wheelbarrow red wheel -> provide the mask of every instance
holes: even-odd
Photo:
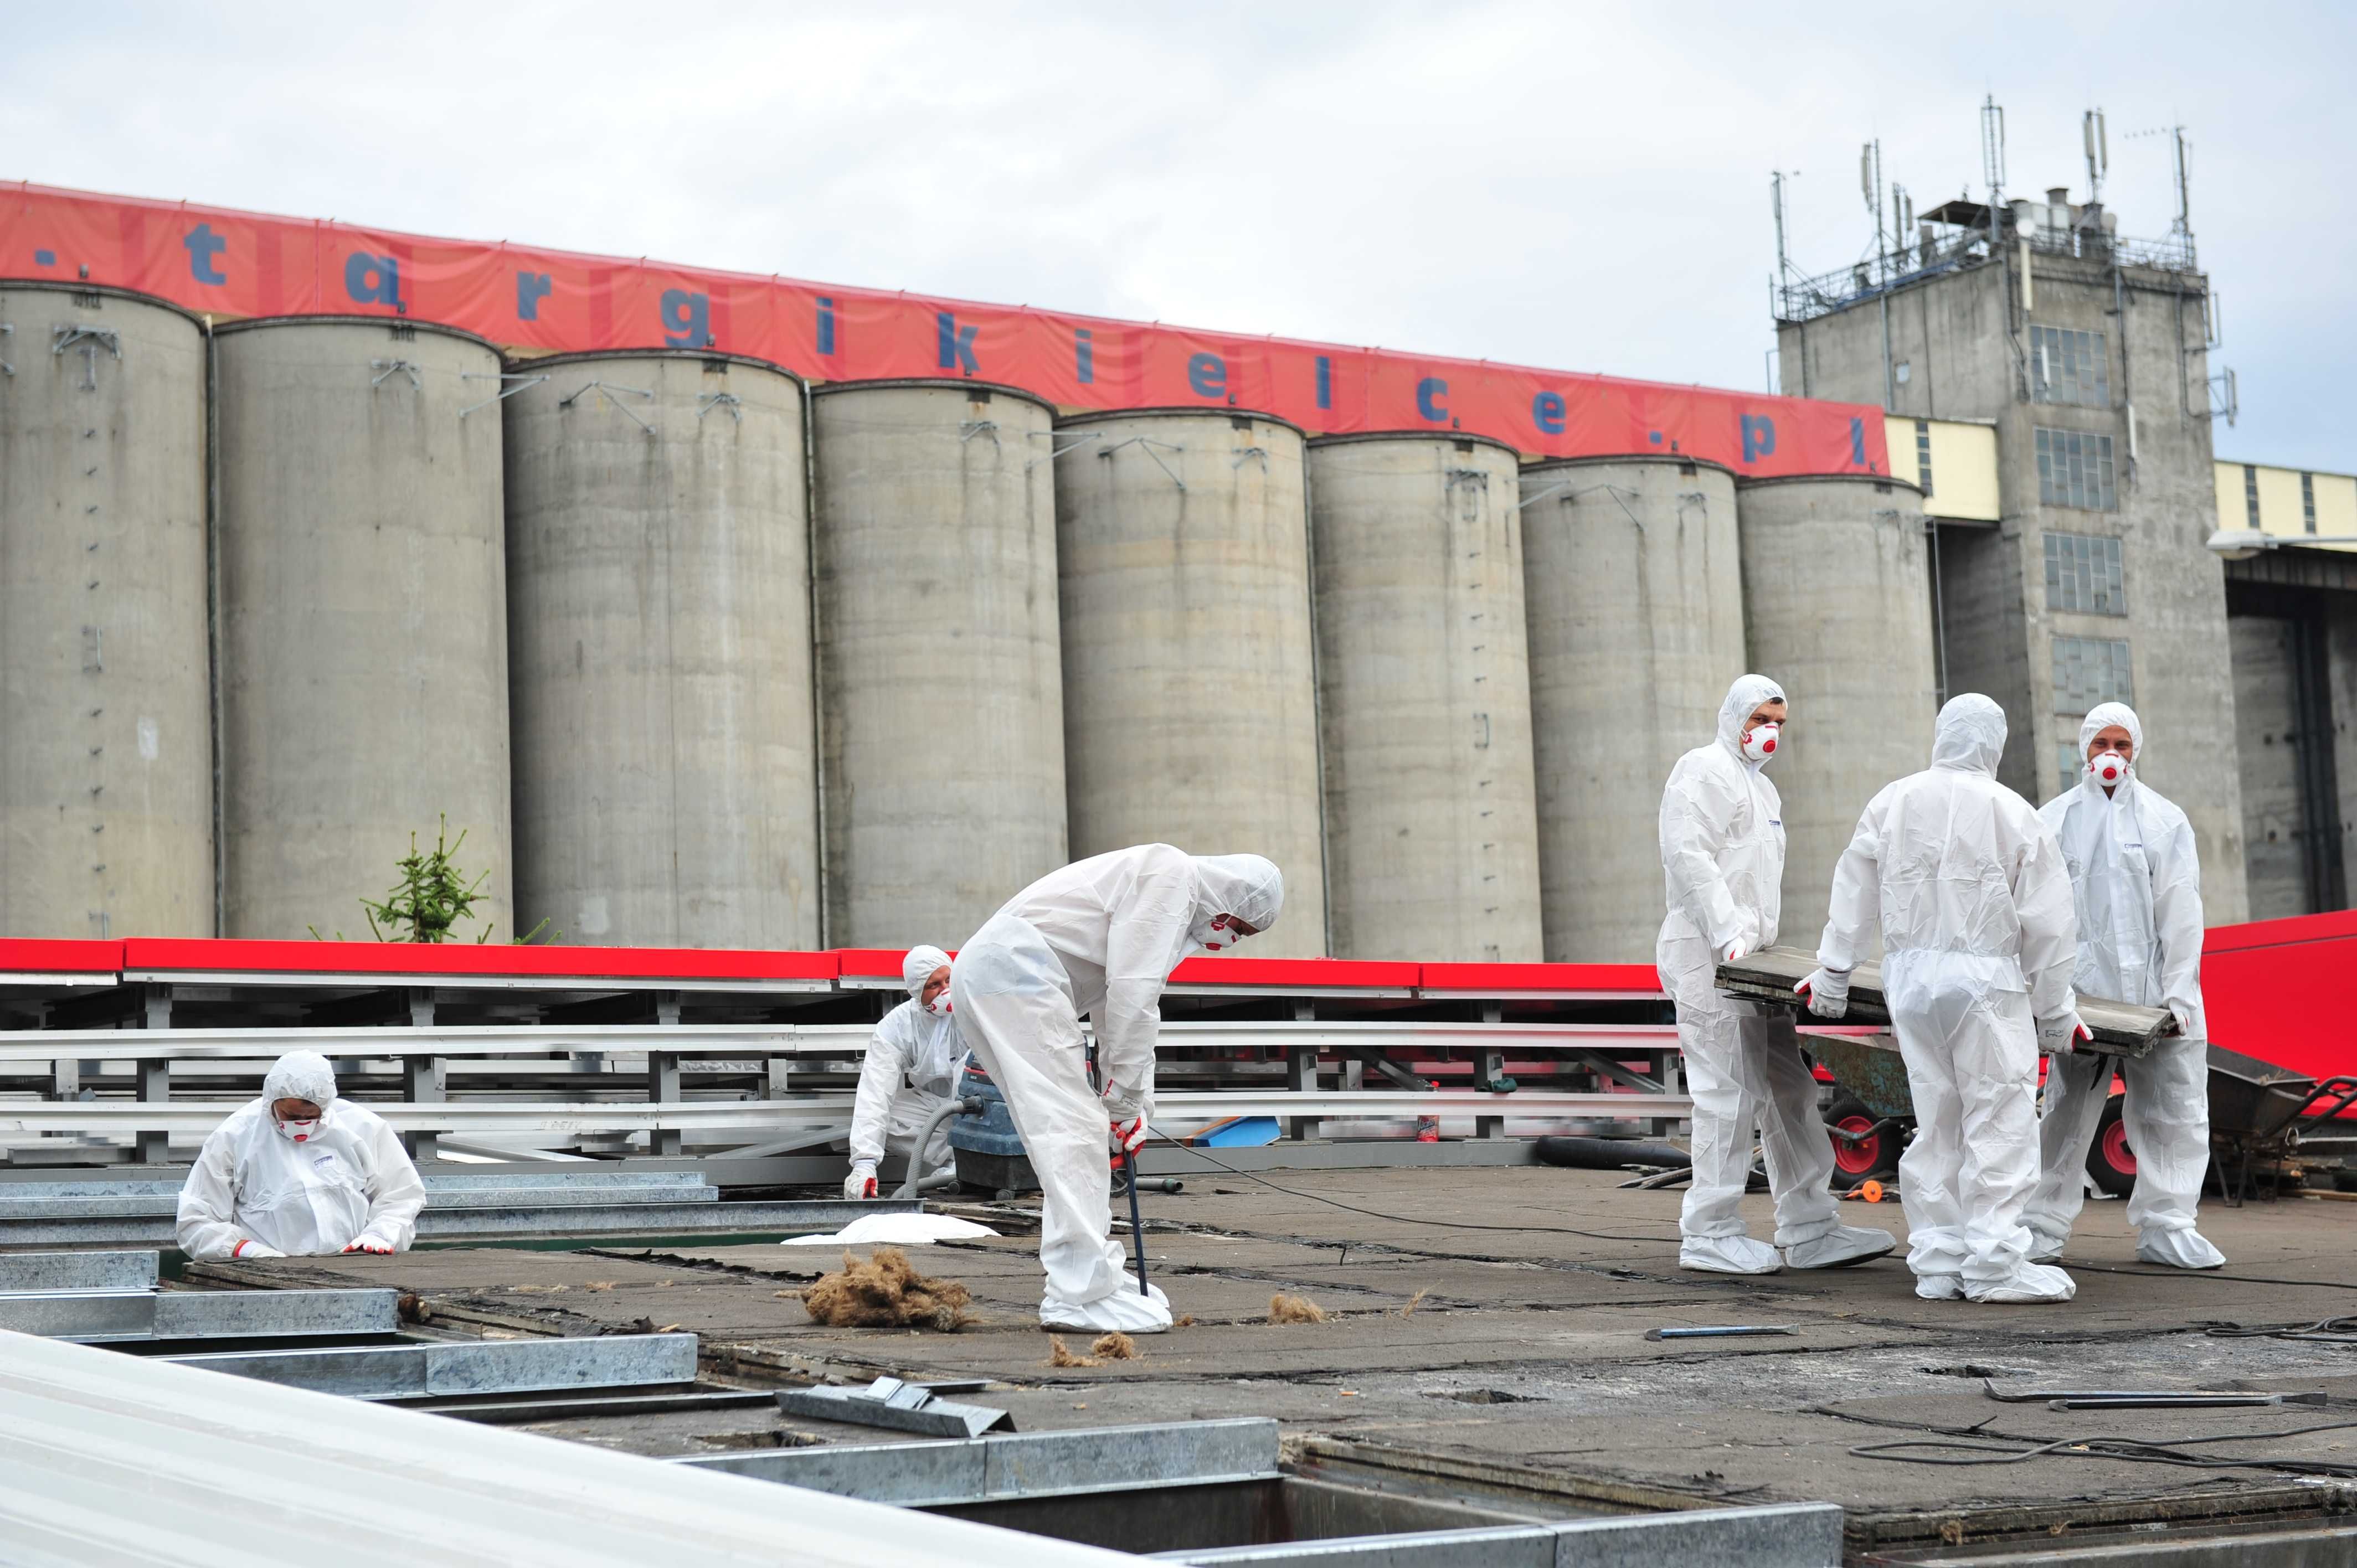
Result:
[[[1875,1131],[1878,1118],[1857,1098],[1845,1094],[1836,1097],[1823,1117],[1830,1128],[1859,1136],[1855,1140],[1832,1138],[1836,1181],[1846,1187],[1893,1168],[1891,1128]]]
[[[2114,1094],[2108,1100],[2087,1160],[2087,1171],[2100,1190],[2115,1197],[2126,1197],[2133,1190],[2136,1174],[2136,1160],[2126,1138],[2123,1115],[2124,1096]]]

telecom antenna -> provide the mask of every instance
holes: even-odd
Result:
[[[1982,145],[1985,178],[1990,208],[1996,208],[2006,179],[2006,144],[2004,113],[1992,95],[1986,97],[1981,111]]]
[[[2083,120],[2083,139],[2088,172],[2091,203],[2100,200],[2102,180],[2108,171],[2108,145],[2104,110],[2099,107],[2086,111]]]
[[[1790,284],[1790,266],[1788,259],[1784,186],[1786,178],[1796,177],[1800,171],[1771,171],[1771,206],[1774,219],[1778,277],[1779,286]]]
[[[1878,256],[1886,252],[1881,149],[1877,139],[1862,145],[1860,167],[1861,189],[1866,206],[1875,218],[1875,253]]]

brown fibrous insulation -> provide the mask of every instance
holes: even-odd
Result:
[[[1091,1356],[1107,1360],[1129,1360],[1138,1359],[1140,1354],[1134,1339],[1124,1332],[1113,1331],[1103,1335],[1093,1342],[1091,1348]]]
[[[1174,1323],[1173,1327],[1187,1327],[1195,1326],[1197,1321],[1191,1314],[1185,1314],[1178,1317]]]
[[[1270,1324],[1322,1324],[1328,1321],[1328,1313],[1306,1297],[1279,1294],[1272,1296],[1268,1316]]]
[[[971,1292],[961,1283],[927,1277],[917,1273],[901,1250],[879,1247],[871,1258],[862,1262],[846,1251],[842,1272],[825,1274],[799,1294],[813,1322],[833,1326],[929,1328],[950,1333],[974,1323]]]
[[[1060,1336],[1050,1335],[1050,1354],[1046,1365],[1051,1368],[1076,1368],[1095,1367],[1103,1364],[1098,1358],[1076,1356],[1070,1350]]]
[[[1402,1309],[1399,1316],[1404,1318],[1413,1316],[1429,1293],[1429,1286],[1415,1291],[1411,1298]]]

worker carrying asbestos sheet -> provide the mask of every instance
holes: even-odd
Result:
[[[186,1181],[178,1204],[177,1238],[181,1250],[199,1261],[356,1252],[389,1253],[408,1249],[425,1195],[421,1179],[391,1125],[373,1112],[338,1096],[333,1069],[316,1051],[294,1051],[280,1058],[266,1074],[261,1097],[234,1112],[209,1135]]]
[[[2137,1256],[2147,1262],[2192,1269],[2222,1267],[2225,1256],[2195,1229],[2197,1207],[2210,1156],[2206,1025],[2200,977],[2203,918],[2195,837],[2184,812],[2137,777],[2145,741],[2139,717],[2126,704],[2108,702],[2087,714],[2078,736],[2083,769],[2076,786],[2045,805],[2040,814],[2058,836],[2072,879],[2079,929],[2075,984],[2081,993],[2169,1009],[2179,1032],[2157,1042],[2148,1057],[2117,1061],[2126,1087],[2124,1119],[2137,1173],[2125,1218],[2138,1232]],[[2075,1055],[2055,1058],[2049,1068],[2040,1131],[2043,1174],[2027,1211],[2039,1262],[2058,1260],[2084,1202],[2083,1171],[2104,1108],[2113,1062],[2109,1057]]]
[[[2078,944],[2070,878],[2052,831],[2031,806],[1995,779],[2007,728],[2001,707],[1985,695],[1967,693],[1950,701],[1938,714],[1930,768],[1888,785],[1868,803],[1835,870],[1817,968],[1797,987],[1818,1017],[1846,1015],[1851,972],[1870,954],[1874,929],[1881,930],[1883,993],[1909,1077],[1918,1129],[1900,1163],[1901,1199],[1910,1226],[1909,1262],[1920,1298],[2004,1303],[2065,1302],[2076,1293],[2068,1273],[2031,1262],[2034,1240],[2022,1215],[2040,1173],[2035,1095],[2040,1047],[2064,1053],[2093,1038],[2078,1015],[2071,982]]]
[[[1658,825],[1668,910],[1656,947],[1657,971],[1674,1002],[1692,1110],[1692,1176],[1681,1213],[1681,1267],[1706,1272],[1752,1275],[1857,1263],[1889,1253],[1897,1241],[1885,1230],[1842,1226],[1829,1183],[1834,1165],[1831,1142],[1817,1112],[1817,1083],[1800,1052],[1791,1013],[1732,997],[1716,987],[1715,968],[1774,943],[1777,936],[1785,845],[1779,793],[1764,773],[1781,747],[1789,710],[1781,687],[1761,675],[1738,678],[1721,705],[1715,740],[1682,756],[1664,788]],[[1750,1172],[1755,1122],[1776,1208],[1778,1249],[1749,1236],[1739,1207]]]
[[[946,1121],[937,1125],[920,1151],[915,1142],[936,1112],[952,1104],[966,1050],[954,1021],[951,994],[952,960],[941,948],[919,944],[904,956],[903,976],[909,997],[888,1013],[871,1037],[856,1095],[849,1140],[852,1166],[843,1189],[847,1199],[877,1197],[877,1165],[888,1152],[903,1155],[914,1171],[928,1178],[954,1171]]]
[[[1144,1294],[1112,1239],[1109,1148],[1133,1153],[1145,1140],[1153,1108],[1159,999],[1169,972],[1190,952],[1223,950],[1275,924],[1285,887],[1278,866],[1256,854],[1194,856],[1158,843],[1101,854],[1053,872],[1017,894],[961,949],[950,983],[955,1017],[979,1065],[1000,1090],[1042,1189],[1041,1260],[1047,1281],[1039,1317],[1044,1327],[1159,1333],[1173,1323],[1168,1302],[1158,1287]],[[1080,1020],[1092,1017],[1103,1090],[1091,1087]]]

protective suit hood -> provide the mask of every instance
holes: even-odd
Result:
[[[1749,766],[1749,759],[1743,757],[1740,739],[1747,719],[1763,702],[1787,702],[1785,693],[1776,682],[1756,673],[1747,673],[1735,680],[1721,705],[1717,722],[1717,739],[1727,750]]]
[[[1196,914],[1200,919],[1222,913],[1238,917],[1264,933],[1275,924],[1284,902],[1283,872],[1272,862],[1257,854],[1192,856],[1196,885]]]
[[[2085,715],[2079,733],[2079,759],[2083,768],[2090,746],[2102,729],[2115,725],[2125,728],[2130,736],[2133,750],[2130,761],[2131,776],[2144,759],[2144,740],[2139,719],[2134,710],[2125,703],[2108,702],[2097,705]]]
[[[1984,694],[1967,693],[1953,698],[1941,709],[1936,723],[1932,766],[1995,777],[2008,729],[2002,707]]]
[[[314,1051],[299,1050],[282,1055],[268,1071],[263,1085],[262,1099],[265,1106],[274,1105],[278,1100],[289,1098],[306,1100],[320,1107],[323,1112],[338,1097],[333,1069],[323,1056]]]
[[[910,998],[920,997],[925,983],[935,972],[952,964],[951,957],[942,950],[937,947],[920,944],[910,949],[904,958],[903,968],[904,983]]]

